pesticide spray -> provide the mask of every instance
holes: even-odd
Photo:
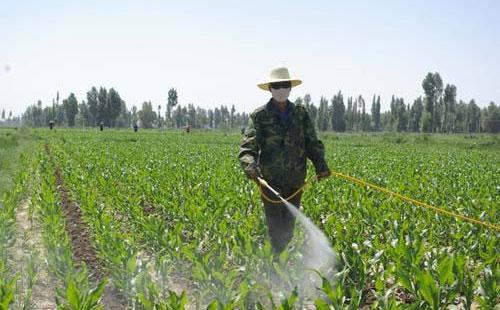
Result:
[[[275,196],[279,198],[291,213],[293,214],[304,229],[307,242],[306,243],[302,252],[305,253],[304,262],[304,274],[299,280],[302,287],[301,291],[309,295],[315,291],[315,288],[319,286],[320,282],[320,278],[313,270],[319,271],[327,276],[335,271],[336,256],[327,238],[323,232],[307,217],[296,207],[285,199],[262,178],[258,178],[259,183],[271,191]]]

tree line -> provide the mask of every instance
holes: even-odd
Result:
[[[149,101],[143,102],[139,110],[135,105],[129,110],[117,91],[112,88],[108,89],[92,87],[86,94],[86,99],[79,103],[76,96],[72,93],[60,103],[59,92],[54,99],[52,105],[44,107],[40,100],[35,104],[28,107],[21,117],[22,123],[28,126],[37,127],[48,126],[51,121],[57,126],[78,127],[92,127],[102,125],[109,127],[123,128],[135,125],[145,128],[173,127],[178,128],[189,126],[193,128],[239,128],[245,126],[248,122],[248,114],[236,112],[233,104],[230,109],[224,105],[211,109],[206,109],[190,104],[183,106],[179,105],[177,90],[173,88],[169,90],[168,95],[165,115],[161,111],[162,105],[155,106]]]
[[[0,127],[12,127],[19,126],[21,122],[21,118],[18,116],[14,116],[12,111],[6,112],[5,108],[4,110],[3,108],[0,115]]]
[[[457,89],[455,85],[444,84],[439,74],[429,72],[422,81],[423,96],[417,98],[410,104],[405,102],[403,98],[392,96],[389,110],[382,112],[380,96],[373,95],[370,108],[363,96],[345,98],[340,90],[329,100],[325,97],[321,97],[318,104],[313,103],[310,94],[297,98],[295,102],[305,105],[313,122],[319,131],[354,132],[382,131],[442,133],[476,133],[483,132],[496,133],[500,132],[500,107],[492,102],[482,110],[473,100],[467,103],[457,99]],[[166,111],[162,115],[162,104],[155,106],[149,101],[143,102],[139,110],[135,105],[129,110],[117,91],[113,88],[93,87],[86,93],[86,100],[78,101],[73,92],[60,103],[59,92],[52,101],[52,105],[43,107],[42,101],[28,107],[20,119],[9,116],[9,120],[14,120],[26,125],[36,127],[48,126],[51,121],[57,126],[78,127],[92,127],[102,125],[109,127],[130,127],[136,124],[143,128],[179,128],[187,126],[194,128],[241,128],[247,125],[249,116],[246,112],[238,113],[233,104],[230,108],[224,105],[211,109],[206,109],[190,104],[183,106],[178,103],[178,91],[172,87],[169,91],[166,100]],[[2,111],[1,119],[5,121],[5,111]]]
[[[311,97],[307,94],[302,98],[297,98],[295,102],[303,104],[308,108],[310,116],[313,122],[320,131],[332,130],[337,132],[382,131],[409,132],[442,133],[477,133],[481,132],[494,133],[500,132],[500,108],[493,101],[486,107],[482,109],[472,100],[467,103],[462,100],[457,100],[457,87],[451,84],[444,85],[439,73],[428,73],[421,84],[425,95],[414,100],[412,104],[405,103],[404,99],[392,96],[389,110],[381,113],[381,105],[380,96],[373,96],[369,114],[366,101],[361,95],[354,98],[349,96],[346,101],[341,91],[334,95],[331,100],[321,96],[318,106],[311,102]]]

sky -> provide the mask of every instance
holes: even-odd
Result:
[[[86,93],[92,86],[116,89],[129,107],[148,101],[166,107],[168,89],[177,88],[181,106],[191,103],[207,108],[234,104],[237,110],[250,112],[270,99],[269,93],[256,88],[256,84],[266,79],[272,67],[287,66],[293,76],[303,80],[303,84],[292,91],[291,99],[309,93],[316,104],[322,95],[329,99],[341,89],[345,97],[362,95],[369,104],[374,93],[382,97],[382,110],[388,109],[391,96],[403,97],[407,103],[422,95],[422,80],[428,72],[439,72],[444,82],[457,85],[458,99],[473,100],[483,108],[491,101],[500,102],[500,1],[312,1],[167,1],[40,1],[0,0],[0,109],[11,110],[17,115],[40,99],[44,105],[50,105],[58,90],[62,99],[74,92],[79,101],[86,100]]]

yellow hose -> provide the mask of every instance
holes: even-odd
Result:
[[[484,226],[495,231],[500,231],[500,226],[462,215],[430,205],[426,203],[400,194],[379,186],[354,177],[337,172],[333,171],[331,175],[345,179],[359,185],[365,186],[379,191],[398,198],[406,202],[431,210],[435,212],[471,223]],[[259,188],[262,198],[268,202],[275,204],[280,204],[283,203],[279,200],[274,200],[269,197],[265,194],[261,185],[259,183]],[[305,182],[301,187],[288,197],[284,199],[289,201],[301,192],[311,182]]]

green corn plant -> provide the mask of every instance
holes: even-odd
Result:
[[[471,309],[474,298],[475,283],[473,279],[474,275],[474,270],[469,270],[468,265],[468,260],[464,255],[459,255],[454,259],[453,272],[457,280],[456,287],[456,292],[462,295],[465,299],[465,305],[464,305],[466,309]]]
[[[58,290],[56,299],[57,309],[66,310],[93,310],[104,309],[104,306],[100,302],[103,293],[107,282],[107,277],[100,281],[96,287],[89,290],[85,281],[78,281],[79,276],[78,275],[73,278],[67,279],[66,290]]]
[[[186,306],[188,301],[187,296],[185,292],[183,292],[179,295],[172,291],[169,291],[169,294],[166,300],[168,304],[165,309],[172,310],[181,310],[185,309]]]
[[[21,165],[19,170],[14,172],[12,177],[13,183],[1,189],[0,202],[0,309],[7,309],[14,304],[16,296],[16,283],[23,275],[8,268],[9,249],[15,244],[15,228],[17,206],[25,196],[28,184],[28,173],[31,169],[30,162],[30,157],[22,154],[20,160]],[[2,174],[2,178],[9,177],[7,173],[3,171],[3,164],[8,165],[9,163],[0,162],[0,171]],[[31,296],[29,290],[33,286],[30,285],[25,295],[27,297]],[[0,152],[3,151],[3,146],[0,146]]]
[[[492,309],[498,306],[500,302],[500,265],[497,261],[493,267],[486,267],[484,270],[484,278],[480,282],[480,288],[482,292],[479,299],[479,302],[482,307],[486,309],[490,308]]]
[[[0,310],[7,310],[14,300],[16,289],[16,285],[17,277],[13,277],[9,278],[6,273],[2,262],[0,260]]]
[[[450,305],[453,302],[457,295],[457,290],[456,288],[457,282],[454,272],[453,274],[454,260],[454,256],[445,255],[447,256],[440,257],[437,261],[437,276],[438,288],[440,292],[439,295],[440,304]]]
[[[295,305],[299,300],[298,292],[297,288],[295,288],[288,297],[283,298],[280,302],[279,304],[275,304],[274,299],[271,293],[268,296],[270,304],[270,309],[275,310],[290,310],[295,309]],[[261,310],[265,309],[261,302],[257,303],[257,309]]]
[[[33,288],[35,284],[38,279],[37,275],[38,271],[39,255],[39,251],[35,249],[30,249],[30,254],[27,258],[24,263],[26,267],[25,270],[25,280],[26,285],[24,295],[23,306],[24,310],[30,308]]]
[[[348,270],[349,269],[346,268],[334,276],[333,281],[327,279],[327,278],[316,271],[316,272],[321,279],[321,286],[317,289],[324,294],[325,298],[318,298],[315,302],[316,308],[321,310],[334,309],[343,309],[348,301],[344,284],[347,277]]]
[[[136,302],[135,308],[147,310],[184,310],[188,303],[188,299],[186,293],[177,294],[169,289],[164,295],[161,289],[153,282],[150,276],[147,272],[141,272],[136,279],[137,290],[135,298]]]
[[[392,292],[391,290],[388,290],[385,295],[378,299],[372,306],[372,308],[387,310],[392,310],[403,309],[403,307],[399,304],[394,296],[389,296],[393,293]]]
[[[418,295],[422,298],[431,309],[439,309],[440,301],[440,297],[439,290],[436,283],[433,278],[429,271],[422,271],[424,272],[417,271],[416,279],[418,289],[417,291]]]
[[[8,205],[2,205],[0,200],[0,309],[9,309],[9,306],[14,300],[16,288],[17,276],[12,276],[6,265],[7,263],[7,257],[8,249],[13,243],[13,226],[14,222],[12,218],[15,215],[9,211]]]

